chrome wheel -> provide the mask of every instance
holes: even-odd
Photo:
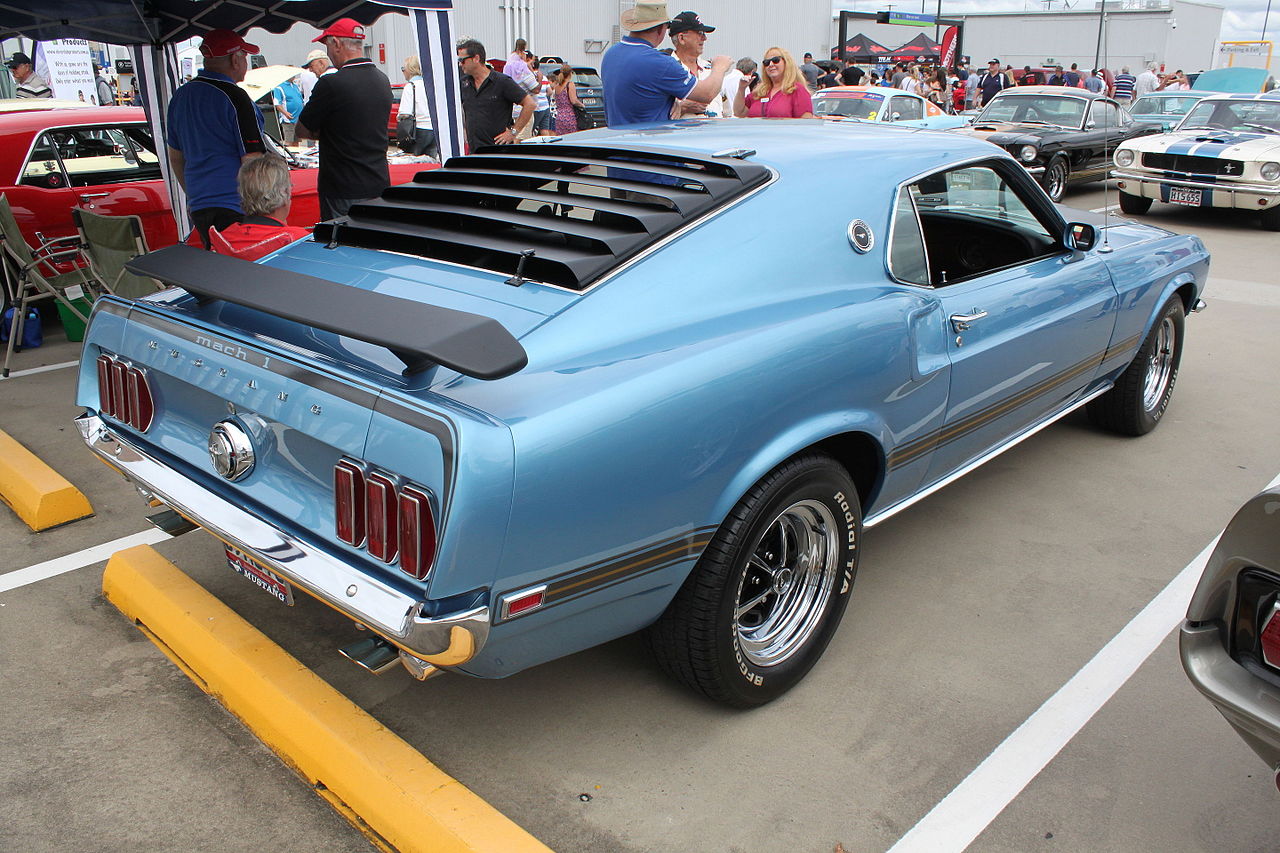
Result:
[[[1153,410],[1159,405],[1167,390],[1174,372],[1174,357],[1177,331],[1173,319],[1166,315],[1159,325],[1150,355],[1144,380],[1142,402],[1145,409],[1149,411]]]
[[[1066,169],[1061,160],[1057,160],[1050,164],[1044,178],[1044,186],[1046,193],[1052,201],[1057,202],[1064,196],[1066,180]]]
[[[738,587],[734,612],[735,630],[742,653],[752,664],[764,667],[776,665],[785,661],[801,648],[819,626],[835,587],[840,553],[839,527],[830,509],[819,501],[803,500],[786,507],[769,525],[753,549]]]

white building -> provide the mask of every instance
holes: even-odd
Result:
[[[1200,71],[1213,67],[1223,14],[1222,6],[1188,0],[1107,0],[1100,65],[1115,70],[1127,65],[1135,72],[1147,62],[1163,63],[1168,70]],[[1098,51],[1099,9],[1098,2],[1079,2],[1071,10],[1001,12],[948,15],[944,1],[942,15],[965,21],[962,50],[979,67],[993,57],[1016,68],[1077,63],[1085,71],[1092,68]],[[855,20],[849,22],[849,37],[861,32],[892,50],[921,31],[912,27],[882,25]],[[838,40],[838,14],[833,25],[832,45]],[[931,14],[937,6],[930,0],[927,8]],[[925,29],[932,38],[935,30]]]
[[[624,0],[468,0],[456,0],[453,17],[455,36],[479,39],[491,58],[506,59],[516,38],[524,38],[538,56],[557,55],[575,65],[599,67],[601,56],[610,44],[619,39],[620,12],[634,4]],[[762,0],[700,0],[667,3],[671,15],[692,8],[706,24],[717,28],[708,38],[705,55],[728,54],[736,59],[747,55],[758,59],[770,46],[781,46],[792,52],[798,61],[805,51],[819,58],[827,55],[831,45],[830,0],[794,0],[784,3]],[[387,15],[370,27],[367,53],[394,82],[402,79],[399,71],[401,60],[413,50],[413,38],[407,16]],[[269,64],[300,64],[315,46],[309,42],[319,31],[300,24],[282,36],[255,29],[245,35],[248,40],[260,45]]]

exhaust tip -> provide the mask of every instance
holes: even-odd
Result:
[[[197,529],[198,525],[191,522],[173,510],[165,510],[146,517],[147,521],[163,532],[171,536],[176,537]]]
[[[361,639],[339,649],[339,653],[363,668],[375,674],[382,674],[397,665],[400,661],[399,649],[380,637]]]

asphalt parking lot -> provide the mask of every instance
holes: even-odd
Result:
[[[765,708],[745,713],[711,705],[669,682],[631,637],[496,682],[446,676],[421,684],[399,669],[375,678],[337,655],[336,649],[359,636],[353,625],[304,595],[288,610],[228,570],[220,545],[200,531],[157,544],[158,551],[431,760],[556,851],[803,851],[962,850],[998,851],[1275,850],[1277,794],[1267,770],[1185,678],[1172,633],[1191,589],[1158,597],[1207,546],[1241,504],[1280,473],[1280,278],[1273,235],[1248,216],[1157,206],[1142,220],[1201,236],[1214,254],[1205,312],[1189,318],[1181,373],[1169,412],[1158,430],[1139,440],[1103,434],[1074,415],[866,534],[860,575],[844,622],[821,662],[798,688]],[[23,372],[72,361],[79,349],[54,335],[46,347],[18,355],[14,378],[0,383],[0,428],[46,460],[90,497],[96,516],[37,534],[0,508],[0,746],[0,850],[361,851],[375,848],[102,598],[103,559],[37,581],[18,571],[148,530],[136,492],[85,451],[73,426],[74,369]],[[1065,204],[1094,211],[1116,201],[1096,185],[1069,191]]]

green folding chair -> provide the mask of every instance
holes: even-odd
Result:
[[[79,286],[90,299],[96,295],[95,283],[88,271],[79,265],[83,259],[77,235],[46,240],[37,232],[38,246],[33,249],[22,235],[7,197],[0,193],[0,261],[3,265],[7,301],[14,309],[10,325],[8,342],[0,376],[9,377],[11,355],[18,350],[28,307],[31,303],[50,298],[56,299],[85,324],[89,318],[64,294],[67,288]],[[75,263],[76,267],[71,272],[59,272],[53,263],[68,261]]]
[[[80,237],[80,245],[86,255],[94,276],[108,292],[120,297],[136,299],[162,289],[163,285],[154,279],[138,276],[126,269],[125,264],[130,260],[149,251],[140,218],[136,216],[106,216],[78,208],[72,208],[72,216]]]

